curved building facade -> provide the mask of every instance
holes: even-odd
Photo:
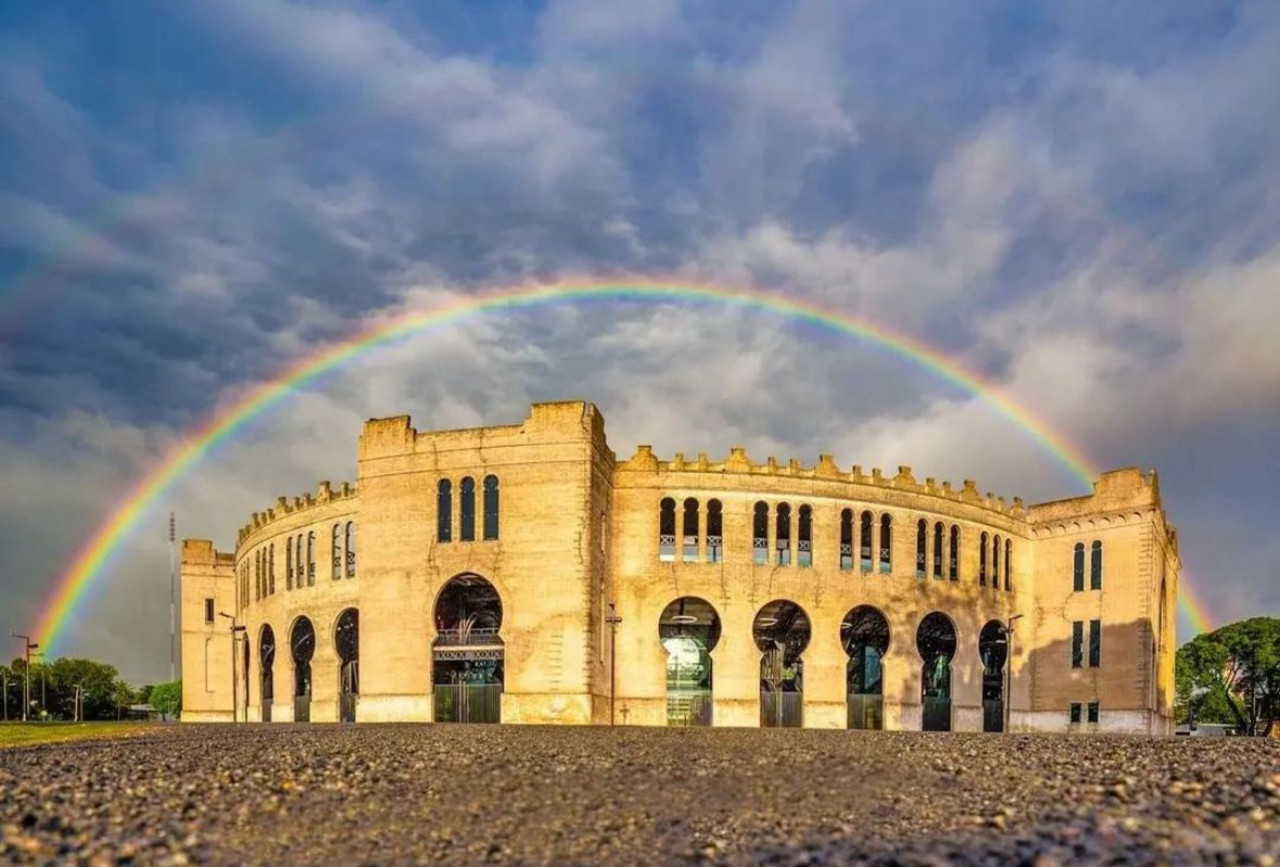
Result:
[[[314,494],[279,500],[241,529],[234,552],[218,552],[208,540],[186,540],[181,551],[184,720],[397,721],[821,727],[988,731],[1027,730],[1171,732],[1178,560],[1176,531],[1165,520],[1155,474],[1128,468],[1102,474],[1091,495],[1031,506],[914,475],[905,465],[892,475],[841,468],[826,454],[815,465],[755,463],[738,447],[722,460],[658,459],[646,445],[621,462],[607,445],[603,417],[591,403],[537,403],[522,424],[419,433],[405,416],[368,421],[359,440],[357,484],[320,484]]]

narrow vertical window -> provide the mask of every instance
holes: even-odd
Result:
[[[841,570],[851,570],[853,566],[853,511],[847,508],[841,511],[839,561]]]
[[[861,572],[871,572],[873,568],[872,556],[873,552],[872,532],[874,517],[870,511],[865,511],[861,513],[859,530],[860,534],[859,545],[859,555]]]
[[[697,562],[698,556],[699,534],[699,504],[696,498],[686,498],[683,504],[682,519],[682,562]]]
[[[716,499],[708,500],[707,509],[707,525],[706,556],[707,562],[717,563],[723,560],[723,526],[722,505],[720,501]]]
[[[268,547],[268,595],[274,595],[275,591],[274,553],[275,547],[274,543]]]
[[[1087,722],[1090,723],[1095,724],[1099,722],[1099,702],[1096,701],[1087,703]]]
[[[214,598],[205,598],[205,620],[206,624],[213,624],[215,619],[214,604]]]
[[[1001,583],[1001,553],[1002,549],[1001,538],[997,533],[993,539],[992,562],[992,582],[993,588],[999,590]]]
[[[1069,722],[1072,724],[1079,724],[1083,718],[1081,713],[1082,707],[1081,703],[1074,702],[1069,705]]]
[[[262,595],[262,549],[255,550],[254,571],[254,598],[255,602],[260,600]]]
[[[790,547],[791,511],[788,503],[780,503],[776,509],[776,535],[775,544],[777,553],[776,562],[778,566],[786,566],[791,564],[791,551]]]
[[[1083,663],[1083,627],[1084,625],[1082,621],[1074,621],[1072,625],[1072,635],[1071,662],[1072,668],[1081,668]]]
[[[440,479],[437,486],[437,538],[439,542],[446,543],[452,541],[452,488],[450,479]]]
[[[797,547],[797,562],[799,567],[808,569],[812,564],[812,508],[807,505],[801,505],[798,512]]]
[[[671,562],[675,560],[676,543],[675,538],[676,529],[675,502],[674,498],[666,497],[661,500],[660,505],[659,528],[659,560],[663,562]]]
[[[933,578],[941,580],[943,577],[943,553],[944,525],[940,522],[936,522],[934,526],[932,561]]]
[[[1083,543],[1077,543],[1074,547],[1073,564],[1073,591],[1080,592],[1084,590],[1084,547]]]
[[[880,572],[888,575],[892,570],[892,519],[890,514],[884,513],[881,520],[880,545]]]
[[[499,538],[499,479],[494,475],[490,474],[485,477],[483,484],[484,489],[483,498],[483,539],[488,540],[495,540]]]
[[[949,580],[953,581],[958,581],[959,577],[958,572],[958,568],[960,545],[960,530],[958,526],[953,524],[950,529],[949,562]]]
[[[1101,635],[1100,620],[1093,619],[1089,623],[1089,667],[1099,667],[1100,663],[1100,651]]]
[[[764,502],[757,502],[754,507],[753,518],[753,563],[760,565],[768,563],[768,505]]]
[[[985,530],[980,536],[979,564],[978,575],[980,585],[985,586],[987,583],[987,564],[989,537]]]
[[[1013,570],[1012,549],[1012,544],[1011,539],[1005,539],[1005,560],[1004,564],[1005,586],[1006,591],[1012,591],[1012,574]]]
[[[303,585],[305,576],[303,552],[304,540],[304,534],[299,533],[296,538],[295,550],[296,580],[295,587],[300,589]]]
[[[356,526],[353,521],[349,521],[346,526],[346,576],[349,578],[354,577],[356,573]]]
[[[1090,574],[1090,590],[1100,590],[1102,587],[1102,543],[1096,540],[1092,542],[1091,551]]]
[[[460,517],[460,541],[475,541],[475,491],[474,480],[470,477],[464,477],[460,483],[460,499],[459,503]]]
[[[286,556],[286,589],[291,590],[293,586],[294,573],[293,556],[292,552],[293,550],[291,540],[286,540],[285,546]]]
[[[315,558],[316,538],[315,531],[309,531],[307,537],[307,582],[308,586],[314,586],[316,575],[316,562]]]
[[[331,534],[331,575],[332,579],[337,580],[341,578],[343,562],[342,551],[342,529],[340,524],[333,524]]]
[[[926,551],[928,530],[926,521],[922,519],[917,523],[916,554],[916,574],[917,578],[926,578],[927,556]]]

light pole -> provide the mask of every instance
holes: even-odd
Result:
[[[610,627],[610,726],[615,725],[615,714],[614,710],[615,704],[616,680],[616,630],[622,619],[616,612],[615,602],[608,603],[609,613],[605,621]]]
[[[238,674],[236,645],[238,634],[247,631],[245,626],[237,624],[235,616],[224,612],[219,612],[219,616],[231,620],[230,630],[231,638],[231,662],[233,701],[232,710],[232,722],[238,722]]]
[[[1006,637],[1006,683],[1004,709],[1004,730],[1007,734],[1010,728],[1012,696],[1012,675],[1014,623],[1025,615],[1015,614],[1008,618],[1004,625]]]
[[[27,722],[30,703],[30,663],[31,651],[39,647],[39,644],[31,642],[29,635],[24,635],[11,632],[11,637],[23,639],[25,643],[24,657],[25,661],[24,672],[25,677],[23,715],[23,722]]]

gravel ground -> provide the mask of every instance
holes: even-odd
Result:
[[[1280,743],[1237,739],[1181,739],[755,730],[695,730],[402,725],[398,726],[179,726],[128,739],[0,750],[0,863],[280,864],[301,862],[359,864],[471,863],[584,864],[1026,863],[1041,866],[1072,863],[1280,863]]]

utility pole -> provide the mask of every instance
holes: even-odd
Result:
[[[23,635],[11,632],[11,637],[23,639],[25,643],[24,655],[25,661],[25,670],[24,701],[22,718],[23,722],[27,722],[30,703],[30,663],[31,651],[39,647],[39,644],[31,642],[29,635]]]
[[[231,623],[230,631],[231,637],[231,660],[233,704],[232,709],[232,722],[238,722],[238,683],[237,646],[239,633],[245,632],[247,627],[237,624],[235,616],[224,612],[219,612],[219,616],[229,619]],[[247,721],[247,706],[246,708],[246,723]]]
[[[170,682],[176,681],[176,660],[175,641],[176,625],[175,602],[176,568],[175,548],[176,534],[176,522],[175,515],[172,511],[169,517],[168,530],[170,570],[170,643]]]
[[[1011,717],[1012,691],[1013,636],[1014,630],[1013,624],[1025,615],[1017,614],[1010,617],[1004,625],[1006,637],[1006,682],[1004,708],[1004,732],[1009,733]]]
[[[622,623],[622,618],[617,615],[615,603],[608,603],[609,613],[605,621],[610,627],[610,726],[615,725],[615,715],[614,711],[616,686],[616,632],[618,624]]]
[[[0,679],[3,683],[3,721],[8,722],[7,694],[8,685],[7,680],[7,668],[5,669],[0,669]]]

